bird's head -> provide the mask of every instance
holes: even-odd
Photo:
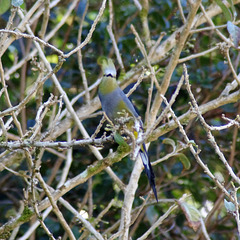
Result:
[[[116,77],[116,69],[112,60],[112,59],[105,57],[99,57],[97,62],[99,62],[97,63],[101,66],[103,73],[103,75],[108,76]]]

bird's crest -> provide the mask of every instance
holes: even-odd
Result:
[[[109,75],[113,77],[116,77],[116,69],[112,60],[112,59],[105,57],[99,57],[97,63],[101,66],[103,73],[104,76],[109,76]]]

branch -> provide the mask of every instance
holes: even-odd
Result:
[[[199,111],[202,115],[205,113],[218,108],[224,105],[237,102],[240,98],[240,92],[239,90],[227,96],[221,96],[207,103],[200,106],[199,107]],[[148,143],[156,140],[161,136],[177,128],[177,125],[174,120],[172,120],[165,124],[164,124],[152,132],[151,136],[147,139]],[[179,122],[184,125],[187,125],[189,121],[197,117],[197,116],[198,115],[190,110],[183,114],[182,116],[178,117]]]
[[[73,178],[69,180],[63,185],[59,188],[53,192],[51,194],[54,201],[56,201],[62,196],[68,192],[75,187],[85,182],[91,177],[95,175],[105,169],[109,166],[117,162],[121,161],[124,157],[130,153],[130,148],[127,149],[124,147],[119,146],[116,152],[115,153],[111,153],[105,158],[96,162],[96,163],[87,167],[87,169],[80,174]],[[19,215],[15,218],[0,227],[0,239],[2,238],[4,239],[5,234],[12,230],[16,227],[28,221],[34,216],[34,212],[32,208],[25,207],[25,209],[22,214],[23,215]],[[38,211],[42,211],[51,205],[48,199],[45,199],[40,202],[38,206]]]
[[[196,13],[200,5],[201,1],[202,0],[196,0],[195,3],[190,6],[190,12],[187,19],[186,23],[180,31],[180,28],[176,34],[176,46],[173,52],[165,73],[161,86],[160,85],[161,90],[160,94],[159,94],[157,94],[152,105],[151,110],[151,118],[149,122],[151,127],[152,126],[155,120],[162,102],[160,95],[161,94],[164,96],[169,86],[170,82],[173,72],[177,65],[179,57],[181,53],[185,43],[190,33],[190,31],[196,20]]]

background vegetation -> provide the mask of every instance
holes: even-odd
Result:
[[[18,1],[1,1],[0,38],[0,76],[1,80],[0,99],[0,239],[85,239],[237,239],[240,233],[239,204],[240,169],[239,164],[239,101],[240,97],[239,58],[238,46],[240,33],[238,26],[239,1],[211,1],[199,0],[177,1],[146,0],[138,1],[114,0],[108,1],[84,0],[62,1],[58,0]],[[104,119],[97,93],[101,72],[97,62],[99,56],[108,56],[114,59],[118,72],[119,83],[137,108],[145,126],[144,141],[149,144],[148,153],[154,169],[159,202],[155,201],[140,160],[131,161],[131,149],[115,143]]]

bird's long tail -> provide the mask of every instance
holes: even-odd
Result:
[[[143,143],[139,152],[140,155],[144,166],[145,171],[149,180],[150,185],[153,191],[157,202],[158,202],[157,194],[155,184],[155,176],[149,159],[147,153],[146,147],[144,143]]]

